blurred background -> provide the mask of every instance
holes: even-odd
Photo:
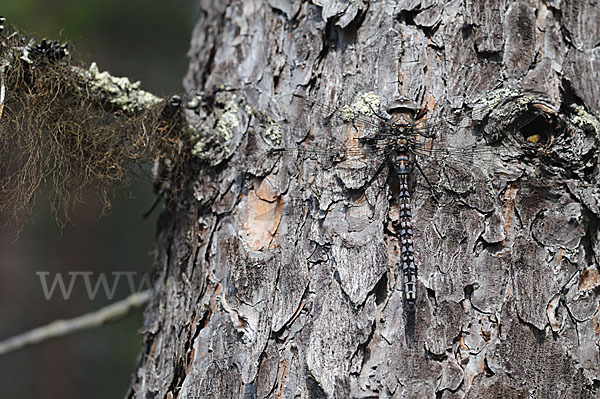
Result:
[[[147,220],[141,217],[154,201],[151,182],[139,181],[125,190],[114,200],[109,215],[100,218],[100,203],[92,198],[78,208],[72,223],[60,230],[51,216],[49,204],[40,196],[34,218],[16,238],[14,228],[5,225],[6,215],[0,215],[0,341],[60,318],[73,318],[129,296],[131,292],[125,276],[121,278],[113,298],[109,299],[101,287],[95,298],[90,299],[82,279],[75,280],[71,296],[66,301],[57,289],[50,300],[46,300],[38,272],[49,272],[47,279],[50,286],[57,272],[62,273],[66,284],[70,282],[69,272],[94,272],[89,279],[94,287],[100,274],[104,272],[111,289],[114,281],[114,272],[136,272],[133,279],[136,286],[143,284],[143,275],[152,269],[156,219],[161,209],[156,209]],[[73,44],[72,51],[89,63],[96,62],[99,68],[114,75],[142,81],[142,88],[161,96],[182,92],[181,82],[188,65],[186,54],[198,12],[197,0],[1,0],[0,14],[21,31],[38,40],[42,38],[66,40]],[[0,398],[122,398],[130,384],[142,338],[137,333],[142,321],[142,311],[138,312],[116,323],[46,342],[0,357]]]

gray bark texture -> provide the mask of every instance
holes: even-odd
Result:
[[[596,1],[420,0],[393,1],[247,0],[202,3],[202,15],[193,35],[186,89],[200,93],[186,112],[194,131],[195,172],[173,206],[163,212],[158,232],[156,282],[143,329],[144,345],[128,398],[596,398],[600,393],[599,255],[598,114],[600,107],[600,7]],[[349,106],[369,96],[382,106],[403,95],[427,111],[423,120],[435,121],[435,148],[454,148],[472,144],[476,135],[501,142],[503,153],[481,150],[462,157],[434,153],[418,158],[424,174],[413,173],[412,204],[415,257],[418,263],[416,311],[409,312],[404,302],[399,239],[393,224],[398,220],[398,180],[386,163],[332,160],[326,155],[362,127],[319,123],[315,107],[299,107],[290,94],[302,92],[331,107]],[[270,147],[299,149],[262,157]],[[534,108],[538,116],[525,124],[516,122]]]

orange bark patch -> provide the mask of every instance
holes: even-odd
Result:
[[[514,213],[514,203],[517,190],[516,186],[510,185],[507,189],[504,197],[505,199],[503,213],[505,221],[504,228],[504,232],[506,237],[508,237],[508,230],[511,224],[512,216]]]
[[[258,251],[271,248],[279,226],[283,205],[283,200],[281,196],[276,201],[269,201],[261,198],[255,194],[261,190],[250,191],[246,202],[246,207],[243,211],[242,220],[242,230],[241,234],[242,238],[248,247],[252,250]]]
[[[563,250],[561,249],[560,248],[555,257],[557,265],[558,263],[559,265],[562,260],[563,256]]]
[[[435,98],[431,95],[430,95],[427,100],[427,102],[425,106],[427,110],[428,113],[431,113],[433,110],[435,106]]]
[[[284,392],[285,382],[288,376],[290,369],[290,361],[284,358],[280,362],[278,370],[278,378],[279,386],[278,390],[279,392],[277,397],[281,399],[283,396]],[[292,360],[293,362],[293,357]]]
[[[556,332],[560,330],[561,326],[561,320],[556,317],[556,312],[560,303],[560,297],[558,295],[552,298],[547,307],[546,312],[547,317],[551,326],[552,330]]]
[[[353,157],[360,157],[363,150],[361,144],[359,143],[359,139],[362,133],[360,132],[364,129],[363,122],[348,123],[345,130],[346,135],[346,139],[344,145],[344,151],[348,156]]]
[[[580,289],[584,291],[588,291],[600,285],[600,273],[596,267],[592,266],[582,271],[580,275],[579,280]]]

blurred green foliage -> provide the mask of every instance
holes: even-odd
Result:
[[[196,1],[189,0],[1,0],[0,13],[7,17],[9,23],[16,25],[20,30],[31,34],[38,38],[46,37],[50,39],[62,38],[74,43],[76,51],[83,53],[85,57],[98,63],[100,69],[110,71],[113,75],[126,76],[134,80],[141,80],[144,88],[163,96],[181,90],[181,79],[187,68],[186,54],[189,47],[190,34],[196,19]]]

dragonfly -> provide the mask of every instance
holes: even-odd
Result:
[[[421,166],[428,159],[443,160],[445,164],[471,162],[491,162],[496,157],[511,157],[510,149],[502,145],[502,138],[510,132],[514,132],[546,112],[554,111],[532,102],[502,126],[503,132],[477,132],[470,139],[470,143],[456,147],[446,146],[441,139],[460,129],[474,129],[507,99],[472,108],[465,112],[428,117],[425,108],[419,108],[414,101],[401,97],[392,102],[384,113],[380,111],[379,97],[373,93],[362,94],[352,106],[336,107],[302,94],[294,93],[291,98],[292,107],[300,117],[313,116],[317,121],[317,130],[344,130],[340,138],[328,143],[327,147],[305,146],[278,147],[258,156],[281,156],[290,154],[327,160],[330,165],[359,161],[376,169],[381,165],[387,165],[398,181],[396,201],[398,209],[395,225],[400,246],[400,259],[404,301],[408,311],[415,312],[417,296],[417,262],[415,258],[413,219],[411,211],[412,194],[417,172],[424,179],[436,199],[435,189]],[[524,142],[537,146],[545,144],[546,137],[537,132],[523,136]],[[353,180],[352,176],[345,182],[350,189],[360,189],[365,187]]]

